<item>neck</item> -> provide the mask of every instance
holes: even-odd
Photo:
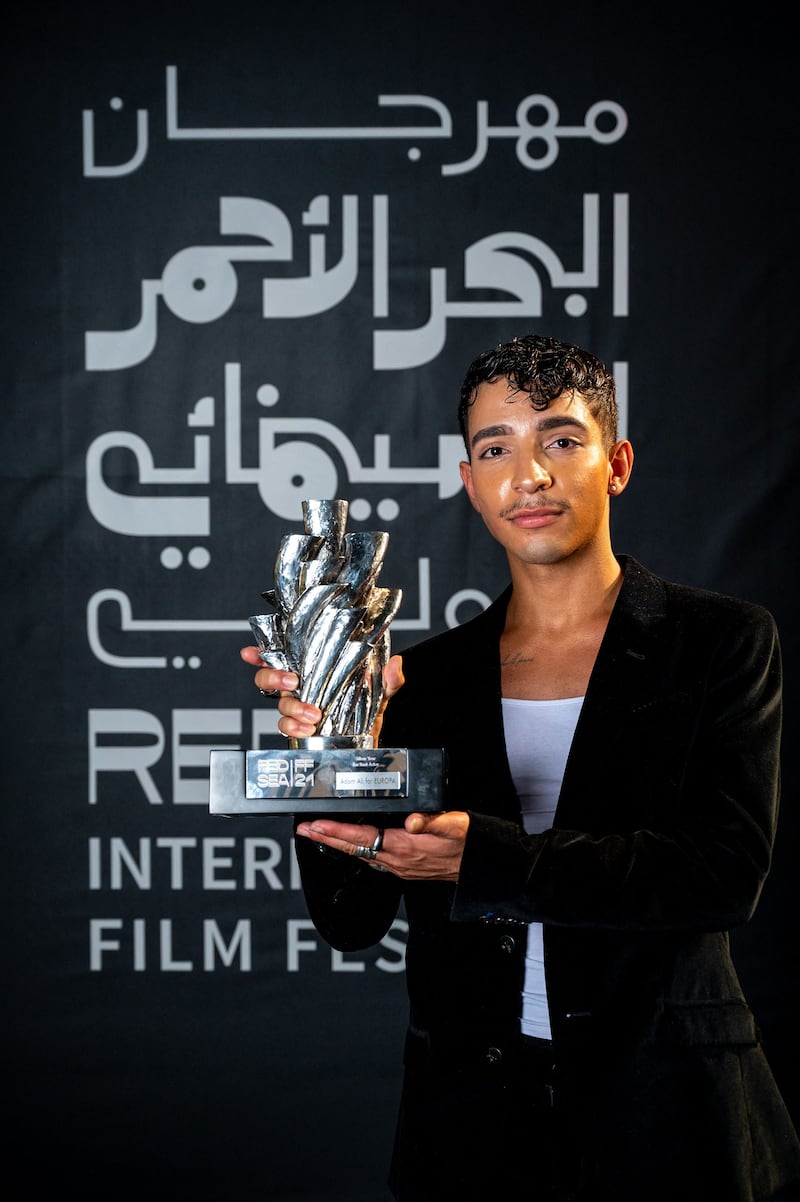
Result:
[[[513,589],[506,620],[506,630],[518,625],[557,628],[573,626],[579,621],[609,615],[622,583],[622,571],[609,545],[606,551],[569,559],[553,564],[532,564],[515,561],[510,564]]]

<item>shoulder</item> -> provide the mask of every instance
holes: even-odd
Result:
[[[625,574],[616,609],[609,627],[611,648],[627,647],[630,653],[647,659],[669,676],[695,681],[704,688],[713,680],[763,700],[762,688],[775,693],[780,691],[782,676],[782,656],[777,624],[771,612],[762,604],[708,589],[661,579],[631,559],[623,562]]]
[[[691,625],[699,630],[706,629],[710,634],[728,632],[733,629],[774,634],[776,627],[774,616],[766,607],[756,602],[704,588],[667,580],[657,576],[631,557],[619,556],[624,572],[624,583],[620,599],[623,608],[647,621],[649,617],[664,618],[669,622]]]

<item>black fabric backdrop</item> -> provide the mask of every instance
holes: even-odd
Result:
[[[739,967],[785,1095],[800,1117],[793,1035],[798,999],[796,917],[798,640],[797,584],[797,91],[795,58],[768,6],[739,21],[726,7],[516,3],[446,5],[412,0],[402,6],[346,2],[335,5],[12,5],[5,27],[3,515],[4,750],[5,1088],[11,1112],[9,1167],[22,1172],[29,1199],[71,1187],[79,1198],[280,1202],[374,1202],[384,1198],[405,1016],[402,920],[383,946],[352,957],[332,955],[310,928],[293,865],[287,818],[215,819],[207,811],[208,748],[255,746],[276,720],[238,659],[282,534],[299,528],[301,498],[337,495],[351,501],[350,529],[388,529],[391,545],[380,583],[404,588],[394,649],[465,619],[505,584],[504,565],[458,488],[455,406],[462,370],[478,350],[531,329],[579,341],[615,365],[636,463],[631,487],[614,509],[615,544],[666,576],[766,603],[780,622],[788,675],[783,802],[775,865],[754,922],[734,935]]]

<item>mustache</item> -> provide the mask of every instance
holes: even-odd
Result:
[[[560,499],[556,500],[552,499],[545,499],[534,501],[523,499],[501,510],[499,516],[503,518],[511,516],[519,512],[533,512],[539,509],[558,510],[565,512],[570,508],[569,504],[566,500]]]

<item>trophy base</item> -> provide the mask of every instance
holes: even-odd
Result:
[[[327,740],[302,740],[303,746],[241,751],[211,750],[210,755],[210,813],[221,816],[322,813],[390,813],[435,812],[442,809],[445,778],[445,755],[443,749],[360,748],[304,745]]]

